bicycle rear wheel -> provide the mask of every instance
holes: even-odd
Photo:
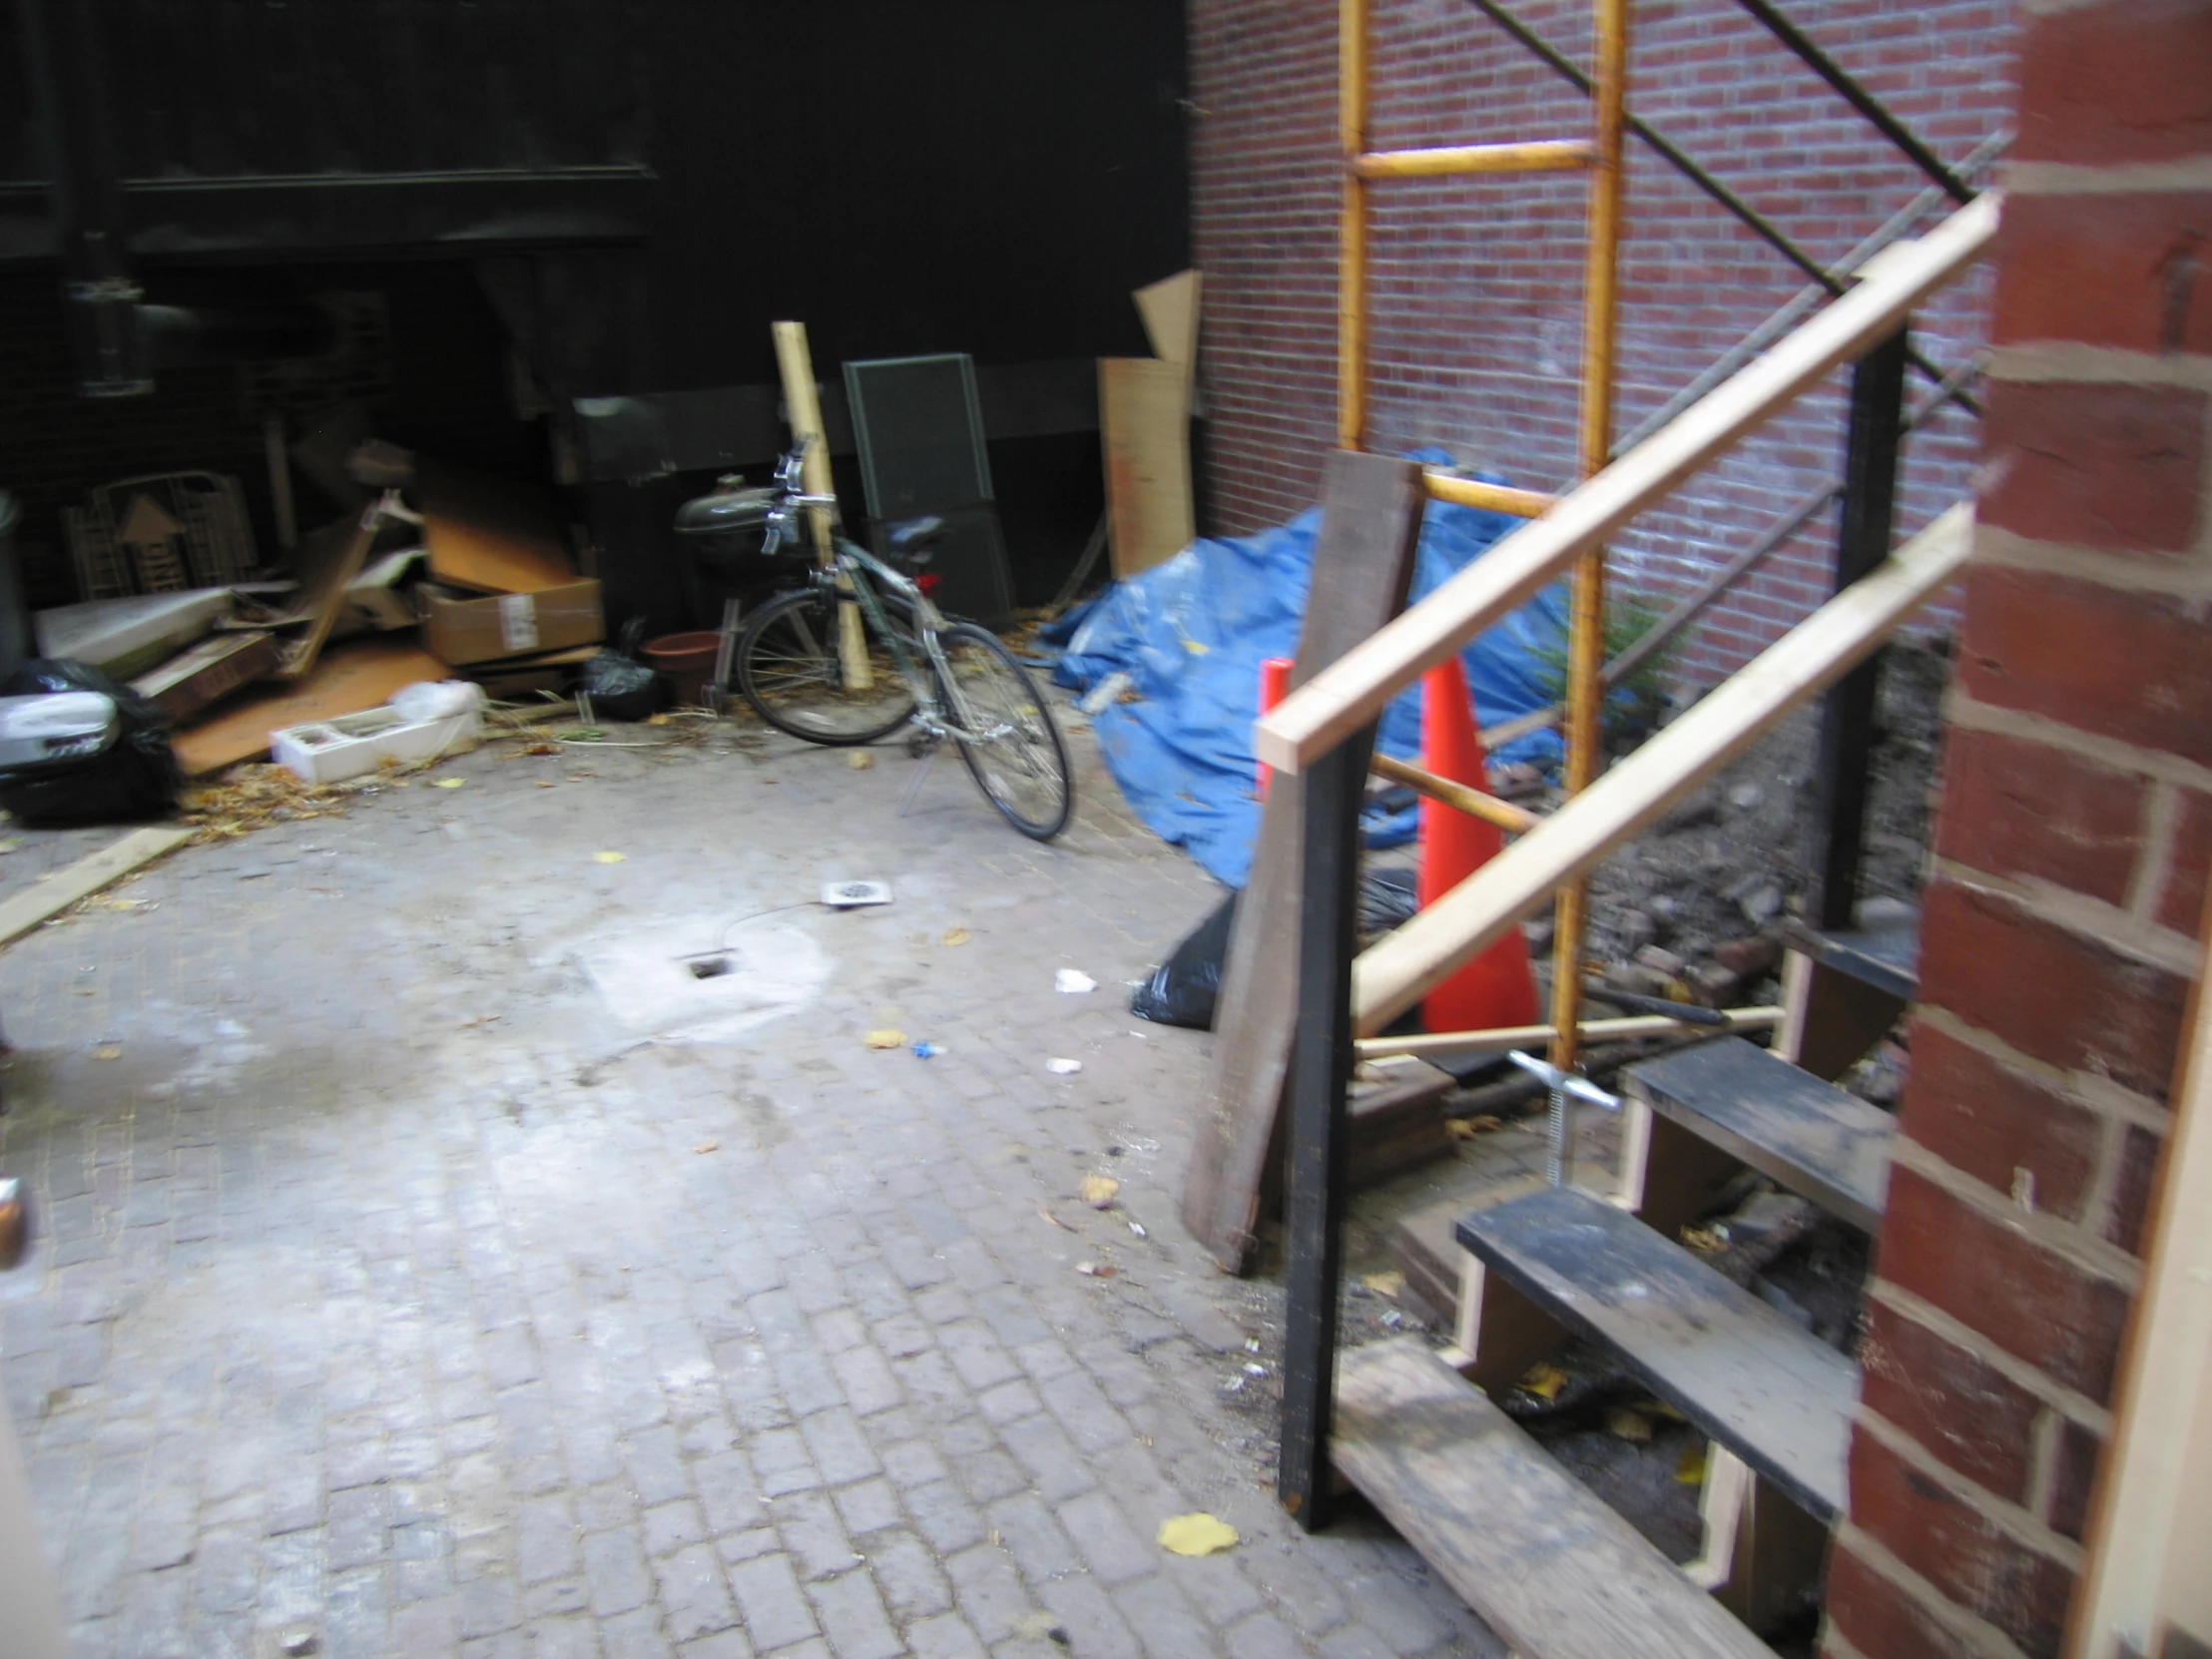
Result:
[[[1026,671],[996,637],[974,623],[959,622],[947,625],[938,636],[950,682],[943,686],[946,713],[965,764],[987,799],[1018,831],[1037,840],[1050,839],[1064,829],[1072,813],[1074,794],[1067,750],[1044,699]]]
[[[848,685],[838,651],[837,598],[822,589],[812,588],[779,595],[757,612],[741,633],[736,652],[736,678],[744,698],[771,726],[790,735],[821,745],[843,746],[869,743],[902,727],[914,713],[915,698],[881,634],[862,617],[873,686],[861,690]],[[910,661],[919,659],[910,613],[895,597],[880,596],[886,617],[898,634]]]

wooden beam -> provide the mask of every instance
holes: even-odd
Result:
[[[1578,170],[1591,166],[1595,157],[1594,146],[1586,140],[1543,141],[1431,148],[1362,154],[1353,160],[1353,171],[1364,180],[1382,180],[1532,172]]]
[[[14,940],[87,896],[193,838],[195,829],[159,825],[130,832],[106,847],[84,856],[0,904],[0,945]]]
[[[1431,497],[1456,504],[1484,509],[1530,519],[1539,517],[1550,510],[1558,498],[1540,492],[1518,489],[1438,472],[1424,474],[1425,487]]]
[[[1372,1035],[1493,942],[1559,887],[1585,873],[1697,784],[1721,769],[1792,709],[1840,677],[1955,575],[1971,548],[1972,508],[1962,502],[1939,517],[1870,575],[1834,599],[1546,821],[1541,830],[1524,837],[1361,956],[1355,967],[1354,1002],[1360,1031]]]
[[[1928,297],[1961,276],[1987,249],[1996,231],[2000,199],[1992,192],[1959,212],[1664,428],[1566,495],[1544,516],[1499,542],[1478,560],[1264,717],[1257,727],[1257,757],[1280,771],[1293,773],[1378,715],[1393,694],[1553,580],[1577,560],[1848,360],[1887,337]]]
[[[1356,1056],[1363,1061],[1391,1057],[1470,1052],[1548,1044],[1557,1034],[1557,1028],[1547,1022],[1475,1031],[1365,1037],[1355,1041]],[[1687,1022],[1657,1015],[1581,1020],[1578,1033],[1585,1042],[1684,1034],[1696,1029],[1718,1034],[1773,1028],[1781,1023],[1786,1010],[1780,1006],[1756,1006],[1723,1011],[1727,1026],[1694,1027]]]
[[[1370,760],[1370,772],[1410,789],[1417,793],[1515,834],[1526,833],[1543,821],[1525,809],[1379,752]]]

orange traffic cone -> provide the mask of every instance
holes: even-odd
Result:
[[[1516,928],[1429,993],[1422,1007],[1426,1027],[1435,1032],[1476,1030],[1533,1023],[1538,1017],[1538,1003],[1523,933]],[[1423,686],[1423,766],[1432,773],[1477,790],[1486,789],[1486,757],[1473,716],[1459,658],[1455,653],[1426,673]],[[1425,908],[1503,848],[1503,834],[1499,828],[1423,797],[1419,806],[1420,856],[1416,891],[1417,903]]]

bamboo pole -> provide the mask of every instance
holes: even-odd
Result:
[[[1526,833],[1542,822],[1536,815],[1512,804],[1379,752],[1370,761],[1370,772],[1408,788],[1421,795],[1515,834]]]
[[[1617,310],[1617,268],[1625,180],[1623,162],[1628,36],[1628,0],[1596,0],[1593,24],[1594,169],[1588,201],[1579,475],[1586,480],[1607,466],[1611,444]],[[1595,782],[1602,757],[1603,666],[1605,651],[1605,548],[1600,543],[1581,556],[1574,574],[1567,686],[1565,787],[1570,800]],[[1578,1048],[1582,986],[1581,956],[1587,919],[1587,877],[1577,877],[1557,892],[1551,1008],[1551,1064],[1572,1070]]]
[[[791,430],[803,449],[802,480],[808,495],[830,496],[835,490],[805,322],[788,320],[773,322],[772,329]],[[850,584],[840,576],[837,584],[838,642],[840,665],[847,688],[858,691],[870,690],[873,683],[859,612],[849,597]],[[813,507],[806,509],[820,565],[826,570],[834,567],[833,520],[829,507]]]
[[[1558,1028],[1547,1022],[1486,1030],[1357,1038],[1354,1049],[1361,1060],[1492,1050],[1552,1042]],[[1584,1041],[1616,1040],[1702,1031],[1713,1035],[1773,1028],[1780,1024],[1787,1010],[1779,1006],[1762,1005],[1722,1011],[1728,1026],[1703,1027],[1657,1015],[1580,1020],[1577,1035]]]
[[[1425,487],[1432,497],[1457,504],[1500,512],[1524,518],[1540,517],[1551,508],[1557,498],[1539,492],[1502,486],[1434,471],[1424,474]]]
[[[1540,141],[1432,148],[1355,155],[1351,164],[1356,177],[1368,181],[1547,171],[1573,170],[1592,166],[1596,155],[1589,141]]]
[[[1356,165],[1366,150],[1368,86],[1369,0],[1340,0],[1340,139],[1345,166],[1340,251],[1339,445],[1356,450],[1364,445],[1367,420],[1367,362],[1368,328],[1366,185]]]

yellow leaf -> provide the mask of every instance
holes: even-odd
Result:
[[[1547,1402],[1554,1399],[1569,1380],[1565,1373],[1550,1365],[1539,1365],[1526,1374],[1520,1381],[1518,1386],[1524,1391]]]
[[[1111,1204],[1121,1184],[1111,1177],[1092,1175],[1084,1178],[1079,1187],[1079,1197],[1092,1207],[1102,1209]]]
[[[111,1044],[97,1047],[91,1051],[91,1058],[98,1060],[113,1060],[121,1058],[123,1050],[120,1046]]]
[[[960,946],[970,941],[971,933],[966,927],[957,925],[948,929],[942,936],[941,942],[948,946]]]
[[[892,1027],[868,1031],[863,1040],[866,1048],[886,1050],[902,1047],[906,1041],[905,1033]]]
[[[863,750],[848,751],[846,765],[853,770],[865,770],[873,767],[875,757]]]
[[[1641,1410],[1634,1407],[1615,1407],[1608,1411],[1606,1421],[1608,1430],[1614,1437],[1634,1443],[1644,1443],[1653,1439],[1652,1419]]]
[[[649,727],[664,727],[671,724],[671,717],[665,713],[658,713],[649,717],[646,723]]]
[[[1363,1282],[1368,1290],[1378,1295],[1395,1300],[1403,1289],[1405,1280],[1400,1272],[1391,1271],[1363,1275]]]
[[[695,1154],[703,1155],[717,1151],[720,1142],[710,1139],[699,1144],[693,1149]]]
[[[466,779],[458,777],[450,777],[436,780],[432,782],[432,787],[443,789],[456,789],[464,786]]]
[[[1239,1543],[1239,1535],[1233,1527],[1209,1513],[1195,1512],[1170,1518],[1162,1523],[1157,1538],[1158,1544],[1174,1553],[1186,1556],[1202,1556],[1226,1550]]]
[[[626,854],[620,851],[612,850],[601,850],[593,854],[593,861],[604,864],[612,864],[626,861]]]
[[[1704,1482],[1706,1470],[1706,1455],[1703,1443],[1694,1441],[1683,1449],[1675,1470],[1675,1478],[1678,1483],[1688,1486],[1700,1486]]]

